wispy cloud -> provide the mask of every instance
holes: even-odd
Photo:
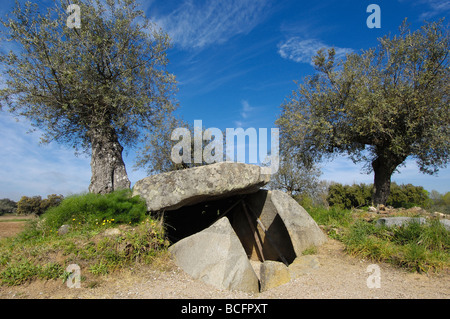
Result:
[[[177,9],[165,16],[159,17],[153,17],[153,20],[170,35],[174,43],[185,49],[190,48],[203,48],[210,45],[223,43],[232,37],[238,34],[247,34],[264,19],[270,6],[270,0],[236,0],[195,2],[191,0],[185,0]]]
[[[26,120],[17,122],[8,113],[0,112],[0,147],[2,151],[0,155],[0,174],[1,178],[0,189],[0,198],[9,198],[17,200],[24,195],[30,196],[39,195],[44,196],[54,193],[65,195],[87,191],[90,178],[90,168],[89,159],[85,157],[76,157],[72,150],[65,149],[54,144],[39,146],[39,132],[31,134],[26,133],[30,127]]]
[[[287,41],[283,42],[278,45],[278,52],[281,57],[300,63],[307,63],[313,65],[312,57],[317,53],[317,51],[323,48],[327,49],[332,47],[316,39],[302,39],[299,37],[290,37]],[[342,48],[334,46],[336,53],[336,58],[343,58],[347,54],[353,52],[353,49],[349,48]]]
[[[239,120],[235,120],[234,123],[236,127],[243,127],[246,123],[251,117],[257,109],[257,107],[255,107],[251,106],[247,100],[242,100],[241,103],[240,116]]]
[[[423,3],[429,5],[430,9],[431,10],[423,12],[420,16],[421,19],[428,19],[433,17],[439,14],[445,14],[450,12],[450,1],[448,0],[421,0],[420,3]]]
[[[255,108],[251,106],[250,105],[247,100],[243,100],[241,103],[242,105],[241,116],[245,119],[247,119],[248,118],[250,114]]]

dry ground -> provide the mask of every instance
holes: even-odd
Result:
[[[20,216],[7,215],[3,216],[0,216],[0,239],[3,238],[13,236],[23,230],[24,227],[26,223],[26,221],[14,221],[17,220],[26,220],[35,218],[32,216]]]
[[[59,280],[42,281],[38,280],[16,287],[0,286],[0,299],[25,299],[100,298],[130,299],[139,298],[195,298],[202,299],[219,298],[223,299],[236,298],[260,298],[269,299],[312,298],[316,299],[333,298],[385,298],[402,299],[419,298],[450,299],[450,273],[428,275],[424,274],[410,273],[387,264],[379,263],[381,271],[381,288],[367,288],[367,279],[369,275],[367,268],[372,262],[355,258],[345,254],[343,245],[339,241],[331,240],[317,250],[317,257],[320,263],[320,267],[286,284],[259,294],[251,294],[235,291],[220,290],[199,281],[195,281],[173,264],[164,272],[148,266],[140,266],[134,269],[127,269],[105,276],[97,276],[95,288],[89,287],[86,282],[82,282],[82,288],[69,288]],[[21,230],[20,222],[0,222],[0,236],[10,235]],[[92,287],[92,276],[89,281]]]

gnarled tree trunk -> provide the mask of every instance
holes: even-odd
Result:
[[[391,177],[396,168],[406,159],[404,157],[400,157],[389,153],[385,153],[383,154],[378,154],[378,157],[372,162],[372,166],[374,173],[374,184],[373,195],[372,200],[374,205],[382,204],[386,205],[387,200],[390,193]]]
[[[92,172],[91,181],[89,188],[89,192],[94,193],[106,194],[119,189],[125,189],[130,188],[130,182],[128,178],[122,156],[123,147],[119,143],[117,135],[114,129],[110,128],[97,128],[91,130],[90,135],[91,144],[92,148],[91,167]]]

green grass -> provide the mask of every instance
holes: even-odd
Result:
[[[136,197],[131,197],[129,192],[121,191],[113,194],[92,196],[92,194],[79,195],[67,198],[57,207],[49,210],[38,219],[29,222],[26,230],[14,237],[0,240],[0,284],[7,285],[19,285],[34,279],[59,279],[64,281],[68,275],[65,270],[69,264],[77,264],[81,267],[82,277],[105,275],[127,266],[138,263],[148,264],[167,254],[168,241],[166,240],[162,223],[151,218],[147,215],[145,203]],[[105,236],[103,231],[112,227],[119,227],[121,234],[114,236]],[[71,225],[70,231],[64,235],[58,235],[57,229],[63,224]],[[90,286],[89,281],[85,285]]]
[[[329,236],[343,242],[346,250],[349,254],[370,259],[374,261],[391,263],[402,268],[419,272],[439,272],[450,267],[450,234],[438,220],[431,220],[426,224],[412,223],[407,226],[397,227],[379,227],[375,225],[375,220],[369,221],[365,219],[366,213],[354,213],[349,210],[344,210],[333,207],[329,209],[317,207],[307,210],[319,225],[323,225]]]
[[[31,220],[28,218],[26,219],[22,218],[18,218],[16,219],[5,219],[1,220],[0,218],[0,223],[9,222],[22,222],[26,221],[24,222]]]

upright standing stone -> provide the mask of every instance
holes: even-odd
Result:
[[[317,224],[304,208],[300,205],[291,197],[287,194],[277,190],[273,190],[271,194],[270,198],[285,226],[289,234],[296,256],[301,256],[303,251],[314,246],[318,246],[326,242],[326,236],[318,226]]]
[[[185,238],[172,245],[169,250],[174,258],[176,264],[195,279],[197,279],[221,289],[237,290],[254,293],[259,291],[258,279],[250,263],[238,237],[231,226],[227,217],[223,217],[207,229]]]

